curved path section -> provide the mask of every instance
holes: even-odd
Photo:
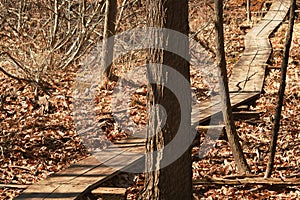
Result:
[[[130,138],[122,141],[118,141],[118,146],[124,151],[115,153],[109,151],[104,159],[105,161],[101,163],[92,156],[84,159],[68,168],[53,175],[44,180],[30,186],[16,199],[21,200],[27,199],[34,200],[40,200],[45,199],[50,200],[58,199],[62,200],[81,199],[86,199],[88,194],[106,180],[113,176],[125,167],[119,167],[111,168],[104,165],[115,160],[120,161],[120,166],[124,166],[124,162],[127,166],[139,162],[143,162],[140,152],[144,152],[144,141],[137,138]],[[285,17],[289,9],[289,5],[287,0],[276,0],[272,5],[265,17],[245,36],[245,49],[244,53],[233,69],[232,74],[229,80],[229,85],[231,101],[233,107],[237,106],[259,97],[262,90],[265,75],[266,65],[272,50],[268,37],[281,22]],[[207,101],[200,104],[200,116],[192,113],[192,125],[194,126],[209,119],[211,116],[220,112],[220,104],[217,95]],[[137,152],[136,156],[131,156],[128,160],[128,152]]]
[[[270,9],[261,21],[257,25],[253,27],[250,31],[245,37],[245,50],[243,54],[239,60],[235,65],[233,69],[232,74],[229,80],[229,88],[230,92],[248,92],[261,93],[263,86],[264,81],[267,62],[270,56],[272,49],[269,39],[270,34],[280,25],[282,21],[286,16],[289,9],[289,2],[285,0],[280,1],[276,0],[272,5]]]
[[[229,87],[231,102],[233,108],[258,98],[262,91],[266,72],[267,62],[272,52],[272,48],[269,39],[269,37],[274,30],[279,26],[286,16],[289,10],[289,0],[275,0],[267,13],[262,20],[247,33],[245,37],[245,48],[244,52],[238,61],[234,66],[229,81]],[[192,113],[192,124],[195,126],[202,122],[206,121],[212,116],[220,112],[221,111],[220,96],[216,96],[211,98],[207,101],[200,103],[200,117],[197,113]]]

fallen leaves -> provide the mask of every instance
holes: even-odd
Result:
[[[72,87],[75,77],[75,70],[69,70],[68,72],[60,71],[53,72],[53,82],[54,88],[50,96],[40,91],[38,95],[39,99],[36,102],[33,86],[10,79],[0,74],[0,183],[30,184],[36,182],[68,166],[72,163],[88,154],[78,134],[75,130],[72,113],[73,109]],[[286,91],[281,129],[276,157],[274,177],[283,177],[300,175],[300,138],[300,86],[299,81],[300,71],[299,67],[300,59],[300,27],[298,22],[295,27]],[[244,151],[253,173],[262,176],[265,168],[276,103],[280,74],[280,70],[270,70],[264,86],[265,93],[250,109],[265,112],[258,121],[250,122],[237,121],[238,132],[242,141]],[[115,110],[114,112],[127,112],[128,121],[115,121],[111,106],[112,96],[117,82],[110,81],[97,89],[94,111],[96,113],[99,127],[103,132],[105,137],[111,141],[126,137],[131,134],[130,127],[126,124],[129,120],[133,125],[143,126],[147,123],[146,104],[147,87],[141,84],[130,97],[128,107],[124,110]],[[196,198],[211,199],[237,198],[242,199],[271,198],[299,198],[299,188],[285,188],[273,190],[266,188],[244,186],[240,187],[221,186],[223,187],[203,187],[196,190]],[[213,148],[199,161],[193,163],[193,179],[207,177],[219,177],[237,173],[230,148],[227,142],[223,140],[218,140]],[[239,28],[239,24],[245,19],[244,1],[227,1],[225,8],[225,30],[227,61],[230,69],[237,60],[244,48],[243,37],[245,32]],[[205,41],[207,46],[213,50],[214,36],[211,18],[213,12],[209,6],[203,7],[210,2],[202,2],[200,7],[197,1],[191,1],[191,20],[191,33],[198,33],[198,39]],[[283,24],[274,35],[272,39],[273,54],[269,64],[275,67],[280,67],[286,24]],[[202,80],[201,74],[191,68],[191,80],[192,86],[199,100],[201,100],[210,94],[209,85]],[[120,65],[127,69],[143,64],[144,54],[134,53],[126,55],[123,60],[130,59],[136,60],[136,63],[120,63],[116,66],[116,70],[121,68]],[[129,188],[128,199],[134,199],[136,194],[143,185],[143,177],[136,177],[136,187]],[[8,199],[19,194],[20,190],[0,189],[0,199]],[[105,147],[105,139],[96,134],[99,146]],[[254,9],[260,9],[265,1],[256,1]],[[122,19],[126,25],[119,28],[125,30],[132,19]],[[193,153],[200,149],[194,147]],[[142,14],[133,18],[142,18]],[[124,122],[128,129],[123,129]],[[144,11],[138,7],[140,13]],[[203,142],[203,135],[199,140]],[[115,102],[120,105],[123,102]],[[203,26],[198,25],[203,22]]]

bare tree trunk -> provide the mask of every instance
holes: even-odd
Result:
[[[107,78],[112,79],[113,79],[114,75],[113,77],[111,70],[113,55],[113,51],[114,41],[110,39],[111,40],[106,40],[109,38],[114,35],[115,35],[116,15],[117,11],[117,0],[106,0],[105,20],[104,24],[103,43],[102,63],[102,66],[106,67],[105,68],[105,74]]]
[[[120,25],[121,18],[123,17],[123,13],[127,2],[127,0],[123,0],[121,7],[121,10],[120,10],[118,18],[116,22],[116,27],[114,28],[118,29]]]
[[[225,123],[228,140],[231,147],[236,164],[239,174],[245,174],[246,172],[250,172],[250,170],[243,153],[241,146],[239,142],[239,138],[237,134],[236,129],[232,115],[231,103],[230,102],[228,83],[225,55],[224,44],[223,19],[223,0],[215,0],[215,6],[216,20],[215,24],[216,36],[216,47],[217,49],[216,54],[217,64],[221,73],[220,78],[220,83],[223,83],[224,88],[221,85],[221,92],[220,90],[222,101],[222,109],[224,121]]]
[[[148,152],[152,152],[157,151],[157,154],[151,154],[146,156],[146,169],[147,169],[144,189],[139,197],[140,200],[144,199],[159,200],[192,200],[192,168],[191,153],[187,138],[191,138],[191,95],[189,81],[189,62],[179,56],[160,49],[150,49],[148,53],[148,77],[150,82],[154,81],[159,84],[149,86],[150,92],[148,99],[148,106],[160,105],[164,107],[167,117],[164,127],[159,130],[159,124],[162,119],[161,113],[164,111],[161,107],[156,107],[149,115],[146,148]],[[153,27],[173,29],[182,33],[188,36],[188,0],[147,0],[148,14],[148,26]],[[163,159],[167,159],[165,148],[178,134],[184,136],[180,138],[182,143],[174,148],[174,152],[181,145],[187,145],[188,149],[184,151],[182,155],[178,155],[178,159],[167,166],[163,166]],[[183,41],[175,41],[170,39],[173,35],[163,35],[164,38],[154,38],[158,42],[162,42],[167,45],[172,45],[173,48],[181,48],[186,55],[189,56],[189,46],[188,37]],[[168,65],[171,69],[178,71],[184,77],[188,84],[183,84],[174,77],[170,77],[171,71],[163,65]],[[181,92],[175,96],[173,92],[164,85],[170,81]],[[183,130],[179,131],[179,126],[184,126]],[[185,98],[184,102],[178,101]],[[158,150],[163,149],[163,151]]]
[[[53,30],[51,40],[51,46],[54,47],[56,40],[57,31],[58,27],[59,14],[58,7],[58,0],[54,0],[54,11],[53,16],[54,14]]]
[[[70,34],[71,30],[71,0],[67,0],[67,9],[66,13],[67,23],[67,34]]]
[[[280,86],[278,94],[278,101],[275,114],[274,125],[272,132],[272,137],[271,141],[269,159],[265,175],[265,178],[269,178],[271,176],[273,168],[274,163],[274,159],[276,151],[276,146],[280,124],[281,113],[283,102],[286,83],[286,76],[288,64],[290,48],[291,45],[295,16],[296,0],[291,0],[290,14],[289,19],[289,25],[287,34],[286,39],[284,53],[283,59],[281,67],[281,73]]]
[[[247,0],[246,11],[247,9],[247,22],[250,23],[251,23],[251,0]]]
[[[23,15],[25,4],[24,0],[22,0],[18,3],[20,3],[18,11],[18,20],[17,27],[17,31],[19,31],[21,27],[23,22],[22,23],[23,17]]]

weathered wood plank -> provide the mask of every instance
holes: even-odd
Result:
[[[84,159],[78,164],[59,173],[54,177],[49,177],[48,179],[41,181],[37,184],[32,185],[26,190],[18,197],[15,199],[63,199],[68,200],[75,199],[82,193],[92,188],[91,186],[95,187],[105,180],[113,176],[113,174],[127,166],[131,165],[144,155],[140,153],[129,152],[130,149],[125,149],[129,151],[124,151],[118,152],[110,149],[103,153],[96,155],[106,160],[105,162],[100,162],[93,156]],[[140,152],[145,148],[139,148]],[[81,169],[80,171],[76,172],[76,169]],[[109,157],[111,159],[105,159]]]
[[[125,195],[127,189],[126,188],[122,188],[106,187],[102,187],[98,188],[92,191],[92,194],[97,195],[106,194],[121,195]]]
[[[30,186],[24,191],[23,191],[21,195],[15,198],[17,200],[40,200],[44,199],[55,191],[60,185],[58,184],[50,184],[46,185],[34,184]]]
[[[238,112],[234,112],[232,113],[235,120],[236,120],[240,119],[238,120],[254,119],[252,118],[258,119],[260,117],[261,113],[262,112],[252,111],[242,111]]]
[[[217,129],[218,130],[226,128],[225,127],[225,125],[210,125],[206,126],[200,125],[195,128],[199,131],[206,131],[212,129]]]
[[[115,141],[114,144],[138,144],[143,143],[145,142],[145,138],[135,138],[129,137],[129,138],[121,140]]]
[[[192,112],[192,126],[195,127],[199,124],[203,123],[211,118],[211,116],[215,115],[221,112],[221,101],[220,96],[216,96],[211,99],[206,100],[205,103],[206,107],[202,107],[204,103],[200,103],[200,108],[199,112]],[[231,93],[230,96],[232,107],[234,108],[253,100],[259,97],[260,94],[256,92],[252,92],[250,93]],[[197,110],[195,107],[193,110]]]
[[[88,183],[83,183],[74,185],[70,184],[62,184],[57,188],[50,194],[43,200],[52,200],[54,199],[57,200],[73,200],[77,199],[81,194],[82,196],[82,191],[85,191],[91,185]]]

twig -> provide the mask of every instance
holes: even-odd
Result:
[[[3,148],[4,147],[0,146],[1,156],[2,157],[4,158],[4,153]]]
[[[127,0],[123,0],[121,7],[120,13],[116,22],[115,29],[117,30],[119,28],[119,24],[123,15],[124,9],[127,2]]]
[[[23,170],[27,171],[32,172],[32,170],[28,168],[23,166],[9,165],[8,164],[7,168],[14,168]]]
[[[26,189],[30,186],[28,185],[26,185],[12,184],[0,184],[0,188],[4,188],[17,189]]]
[[[7,76],[13,79],[15,79],[19,81],[23,81],[32,83],[33,81],[34,83],[36,82],[28,79],[26,79],[19,77],[17,77],[11,74],[6,71],[0,66],[0,71],[2,72]]]
[[[0,66],[0,71],[10,78],[17,80],[22,82],[22,81],[32,84],[34,84],[40,87],[46,94],[50,95],[49,91],[43,86],[39,83],[31,79],[28,79],[15,76],[11,74],[4,69]]]

